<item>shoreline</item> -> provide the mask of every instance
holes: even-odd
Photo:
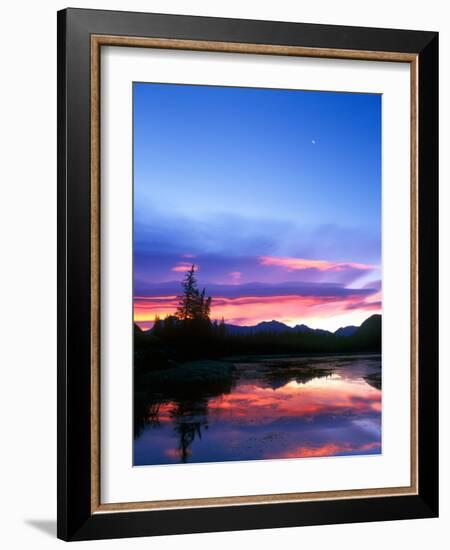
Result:
[[[361,357],[359,358],[382,357],[382,352],[337,352],[323,353],[317,352],[319,353],[300,353],[278,354],[259,354],[226,356],[217,358],[218,361],[231,362],[239,361],[244,359],[248,361],[256,361],[264,359],[275,359],[304,358],[312,358],[316,359],[325,358],[332,358],[336,357],[343,358],[349,357],[350,358]]]

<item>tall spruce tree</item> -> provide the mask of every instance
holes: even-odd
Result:
[[[197,284],[197,280],[195,276],[195,264],[193,264],[189,270],[188,270],[182,283],[183,293],[179,298],[179,302],[176,314],[177,318],[183,321],[198,320],[210,320],[211,297],[205,298],[205,290],[204,288],[200,294]]]
[[[175,315],[181,320],[185,321],[195,318],[195,311],[198,300],[198,295],[199,295],[195,273],[195,265],[193,264],[189,270],[188,270],[182,283],[183,292],[179,299],[179,304]]]

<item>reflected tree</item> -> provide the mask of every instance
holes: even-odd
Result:
[[[195,401],[181,401],[176,403],[170,414],[174,424],[174,430],[177,435],[179,440],[178,447],[180,454],[180,458],[181,462],[186,463],[191,453],[191,447],[196,437],[201,438],[201,428],[208,429],[208,419],[207,415],[208,409],[208,400]]]

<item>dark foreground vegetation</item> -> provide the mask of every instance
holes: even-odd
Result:
[[[296,333],[291,331],[281,332],[271,332],[267,331],[244,334],[229,333],[222,324],[190,320],[184,321],[171,317],[161,322],[155,331],[143,332],[135,325],[134,334],[135,369],[148,371],[167,368],[177,362],[190,361],[197,359],[215,359],[226,356],[236,355],[322,354],[345,353],[381,353],[381,315],[372,315],[350,336],[342,336],[326,332]]]

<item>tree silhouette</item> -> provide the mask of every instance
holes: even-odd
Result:
[[[163,328],[162,322],[159,315],[155,315],[153,329],[152,331],[154,336],[160,336]]]
[[[195,265],[193,264],[189,270],[188,270],[182,283],[183,293],[179,298],[179,304],[175,315],[181,320],[186,321],[195,317],[195,311],[198,300],[198,292],[197,281],[195,275]]]
[[[197,281],[195,274],[195,264],[193,264],[189,270],[188,270],[182,283],[183,292],[179,299],[178,307],[176,312],[176,316],[179,320],[184,321],[204,320],[209,322],[210,320],[211,297],[205,297],[205,289],[203,289],[201,293],[198,288]]]

